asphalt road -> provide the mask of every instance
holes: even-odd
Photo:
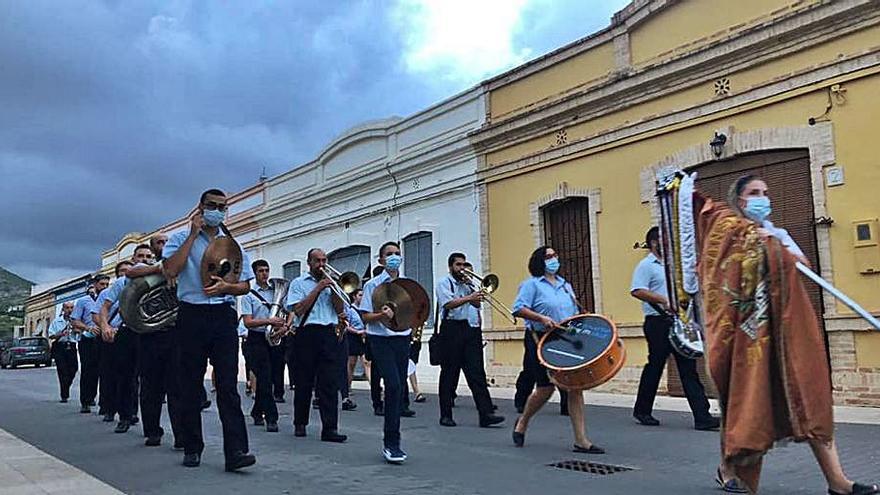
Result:
[[[350,436],[346,445],[320,443],[318,413],[314,410],[308,438],[292,437],[290,391],[287,404],[281,404],[281,433],[271,434],[249,424],[250,447],[259,460],[255,467],[241,473],[224,473],[219,420],[215,405],[202,414],[207,447],[199,470],[180,467],[181,453],[170,450],[170,428],[165,417],[166,443],[157,448],[144,448],[140,425],[123,435],[112,433],[112,424],[102,423],[96,414],[78,414],[78,401],[59,404],[55,369],[24,369],[0,371],[0,427],[126,493],[195,495],[223,493],[294,494],[330,493],[385,494],[549,494],[718,493],[713,479],[718,460],[718,433],[694,431],[688,413],[656,412],[663,425],[654,429],[634,424],[627,409],[588,405],[587,412],[591,439],[609,452],[602,457],[570,453],[571,437],[569,419],[557,416],[558,406],[552,403],[533,421],[523,449],[513,448],[509,432],[515,415],[511,401],[498,401],[500,413],[509,419],[501,428],[478,429],[476,412],[469,397],[460,397],[456,411],[457,429],[438,426],[437,396],[431,396],[426,404],[413,404],[418,416],[402,420],[403,445],[410,458],[403,466],[386,465],[380,457],[382,421],[372,414],[366,391],[356,391],[357,411],[341,413],[341,432]],[[761,494],[825,493],[825,482],[806,445],[792,445],[773,451],[766,459]],[[844,465],[852,477],[866,481],[880,482],[880,452],[874,447],[880,437],[880,425],[838,425],[837,433]],[[564,460],[581,460],[631,467],[630,471],[601,476],[559,469],[547,465]],[[250,401],[241,391],[243,404],[249,409]]]

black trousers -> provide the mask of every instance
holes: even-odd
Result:
[[[408,395],[407,383],[410,340],[411,336],[380,336],[370,335],[367,344],[371,346],[372,364],[371,376],[381,375],[385,385],[384,436],[384,447],[399,447],[401,438],[400,431],[400,414],[404,407],[404,397]]]
[[[523,368],[516,379],[515,388],[514,404],[518,411],[524,408],[528,398],[536,386],[535,365],[534,361],[535,357],[534,342],[529,330],[525,332],[523,343],[524,343]],[[568,411],[567,401],[568,395],[565,390],[557,388],[560,395],[560,414],[567,415]]]
[[[370,376],[370,387],[371,399],[374,410],[384,406],[383,402],[382,375],[378,368],[372,366]],[[403,410],[409,409],[410,405],[408,381],[404,378],[402,386],[404,390],[401,405]],[[370,340],[375,337],[368,335],[366,337],[366,344],[365,359],[372,362],[373,360],[372,348],[370,346]],[[405,378],[409,378],[407,373]],[[408,370],[408,362],[407,364],[407,372]]]
[[[65,400],[69,399],[69,391],[78,370],[77,349],[77,344],[73,342],[59,342],[55,341],[52,346],[51,352],[56,365],[56,370],[59,382],[61,399]]]
[[[492,402],[488,391],[487,382],[482,356],[482,334],[480,330],[470,327],[467,320],[451,320],[447,319],[442,321],[440,328],[440,336],[443,353],[439,383],[440,417],[452,418],[453,399],[460,373],[464,373],[468,386],[471,390],[478,413],[482,417],[492,414]]]
[[[280,346],[270,346],[263,332],[250,330],[247,337],[248,355],[251,368],[256,377],[256,389],[254,393],[254,402],[250,414],[254,419],[263,417],[268,423],[274,423],[278,421],[278,410],[273,396],[272,369],[271,354]]]
[[[100,394],[99,403],[100,411],[105,414],[114,415],[118,412],[117,407],[117,378],[114,367],[115,363],[115,343],[109,343],[105,341],[100,337],[95,337],[99,348],[99,377]]]
[[[335,325],[306,325],[296,331],[292,344],[295,389],[294,394],[294,425],[308,425],[313,388],[315,389],[318,400],[323,432],[337,431],[338,425],[338,373],[340,354],[338,350],[339,343],[335,331]]]
[[[139,337],[135,332],[124,326],[120,326],[117,332],[112,346],[113,366],[115,373],[115,391],[114,395],[116,402],[114,409],[119,415],[120,420],[130,420],[137,415],[137,407],[138,383],[137,379],[138,361],[138,343]]]
[[[216,376],[216,399],[222,426],[224,455],[228,462],[238,453],[245,453],[249,450],[247,433],[238,392],[238,353],[237,314],[230,304],[192,304],[180,302],[176,332],[176,343],[180,351],[180,380],[181,438],[185,453],[201,453],[204,449],[201,419],[201,408],[204,392],[204,378],[209,358]]]
[[[281,398],[285,397],[284,374],[284,370],[286,362],[287,348],[290,344],[289,337],[285,336],[282,340],[281,344],[277,346],[269,346],[270,380],[272,397]]]
[[[161,422],[162,400],[167,396],[167,408],[175,441],[179,439],[181,434],[178,378],[179,360],[178,348],[174,344],[173,327],[168,330],[139,335],[140,403],[144,437],[156,437],[164,434]]]
[[[634,414],[651,414],[657,390],[667,359],[670,354],[674,355],[683,388],[696,423],[707,422],[710,418],[709,410],[710,406],[705,394],[704,388],[698,377],[695,360],[685,358],[674,351],[668,337],[672,323],[670,319],[662,316],[646,316],[643,329],[648,345],[648,362],[643,369],[640,380],[637,399],[634,408]]]
[[[82,337],[78,345],[79,357],[81,366],[80,383],[80,400],[81,406],[90,406],[97,396],[100,371],[100,353],[101,345],[98,338],[88,338]]]

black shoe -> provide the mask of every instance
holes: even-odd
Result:
[[[161,445],[161,436],[150,436],[152,437],[147,437],[145,441],[145,446],[152,447]]]
[[[515,408],[517,412],[517,413],[522,414],[524,410],[524,406],[516,406]]]
[[[413,401],[416,403],[422,403],[426,402],[427,398],[424,394],[420,393],[417,393]]]
[[[102,419],[103,422],[113,422],[115,419],[115,415],[113,414],[104,414],[103,418]]]
[[[294,425],[294,436],[297,437],[305,437],[306,435],[306,426],[304,425]]]
[[[332,431],[328,432],[321,432],[321,441],[325,442],[338,443],[343,443],[347,440],[347,436],[340,434],[336,431]]]
[[[716,417],[710,417],[710,419],[696,423],[694,428],[699,431],[714,431],[720,429],[720,419]]]
[[[564,416],[568,417],[569,415],[567,408],[563,409],[561,407],[559,414],[561,415],[559,416]]]
[[[135,425],[139,423],[139,417],[135,415],[134,417],[133,415],[129,421],[129,422],[131,425]]]
[[[457,423],[450,417],[441,417],[439,421],[439,424],[446,427],[456,427]]]
[[[212,403],[211,400],[205,400],[201,405],[201,409],[204,410],[209,409]]]
[[[257,426],[263,426],[265,425],[265,421],[263,417],[253,417],[254,425]]]
[[[872,495],[880,493],[880,488],[876,485],[867,485],[858,483],[854,483],[851,491],[851,495]],[[829,489],[828,491],[829,495],[844,495]]]
[[[486,415],[488,416],[481,417],[479,423],[480,427],[486,428],[495,425],[499,424],[505,421],[505,419],[503,416],[495,415]]]
[[[285,403],[286,401],[284,397],[282,396],[277,396],[273,398],[276,403]]]
[[[312,408],[315,409],[320,409],[320,404],[318,399],[316,398],[315,398],[312,403]]]
[[[512,434],[512,438],[515,446],[520,448],[524,446],[525,433],[516,432],[516,428],[518,424],[519,419],[518,417],[514,424]]]
[[[117,425],[114,431],[116,433],[126,433],[130,428],[131,424],[126,420],[121,420]]]
[[[86,405],[85,406],[81,406],[80,411],[81,414],[89,414],[91,411],[90,407]]]
[[[576,453],[597,454],[605,454],[605,450],[597,445],[593,444],[588,448],[575,444],[574,443],[572,451]]]
[[[184,450],[184,447],[181,441],[175,439],[172,449],[176,451],[180,451]]]
[[[492,411],[497,411],[498,409],[498,405],[496,404],[492,404]]]
[[[635,414],[634,412],[633,416],[636,421],[641,424],[645,426],[656,426],[660,425],[660,422],[650,414]]]
[[[341,405],[343,411],[351,411],[356,410],[357,406],[350,398],[346,398],[342,403],[342,407]]]
[[[400,415],[401,417],[410,418],[415,416],[416,415],[415,411],[412,410],[408,408],[403,410],[402,410]]]
[[[267,422],[266,425],[266,431],[269,432],[278,432],[279,428],[277,422]]]
[[[374,406],[374,415],[377,416],[384,416],[384,408],[381,404],[380,406]]]
[[[225,464],[225,471],[231,472],[254,465],[256,463],[256,459],[253,454],[243,453],[235,453],[232,458],[227,460]]]
[[[68,399],[67,398],[63,398],[58,402],[63,403],[68,403]]]
[[[191,454],[185,454],[183,460],[182,465],[186,467],[198,467],[200,464],[200,453],[193,453]]]

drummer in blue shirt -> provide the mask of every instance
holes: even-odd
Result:
[[[254,277],[247,254],[242,249],[242,270],[238,282],[229,282],[212,275],[213,284],[203,287],[200,274],[202,258],[213,239],[226,235],[220,227],[226,215],[227,201],[226,194],[216,188],[203,192],[191,219],[190,228],[173,234],[163,248],[163,264],[167,278],[176,279],[179,304],[176,330],[180,349],[182,442],[184,449],[183,465],[187,467],[199,467],[204,446],[201,423],[201,413],[203,382],[209,357],[216,376],[216,394],[222,427],[226,471],[233,471],[255,464],[255,456],[248,452],[248,438],[237,387],[239,340],[237,330],[238,318],[235,309],[235,296],[247,294],[250,288],[250,280]]]
[[[514,424],[513,437],[514,444],[518,447],[524,446],[525,435],[530,420],[543,406],[553,394],[554,387],[549,378],[547,369],[538,361],[536,335],[550,328],[556,327],[561,321],[578,314],[578,305],[571,285],[558,274],[560,263],[557,253],[551,246],[541,246],[533,252],[527,265],[531,276],[521,284],[513,309],[515,316],[526,320],[524,370],[532,375],[537,387],[528,398],[523,413]],[[573,451],[579,453],[604,454],[604,449],[592,443],[586,435],[583,391],[573,390],[567,394],[568,407],[575,440]]]

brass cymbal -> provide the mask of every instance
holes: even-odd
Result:
[[[228,283],[238,283],[242,269],[242,252],[239,246],[231,237],[224,236],[214,238],[206,249],[201,261],[201,266],[200,273],[203,286],[212,285],[211,276],[218,276]]]
[[[386,326],[393,331],[403,331],[421,326],[427,320],[430,309],[430,305],[426,291],[414,280],[401,278],[379,285],[373,293],[372,300],[374,311],[379,312],[383,306],[388,305],[395,313],[395,318]]]

